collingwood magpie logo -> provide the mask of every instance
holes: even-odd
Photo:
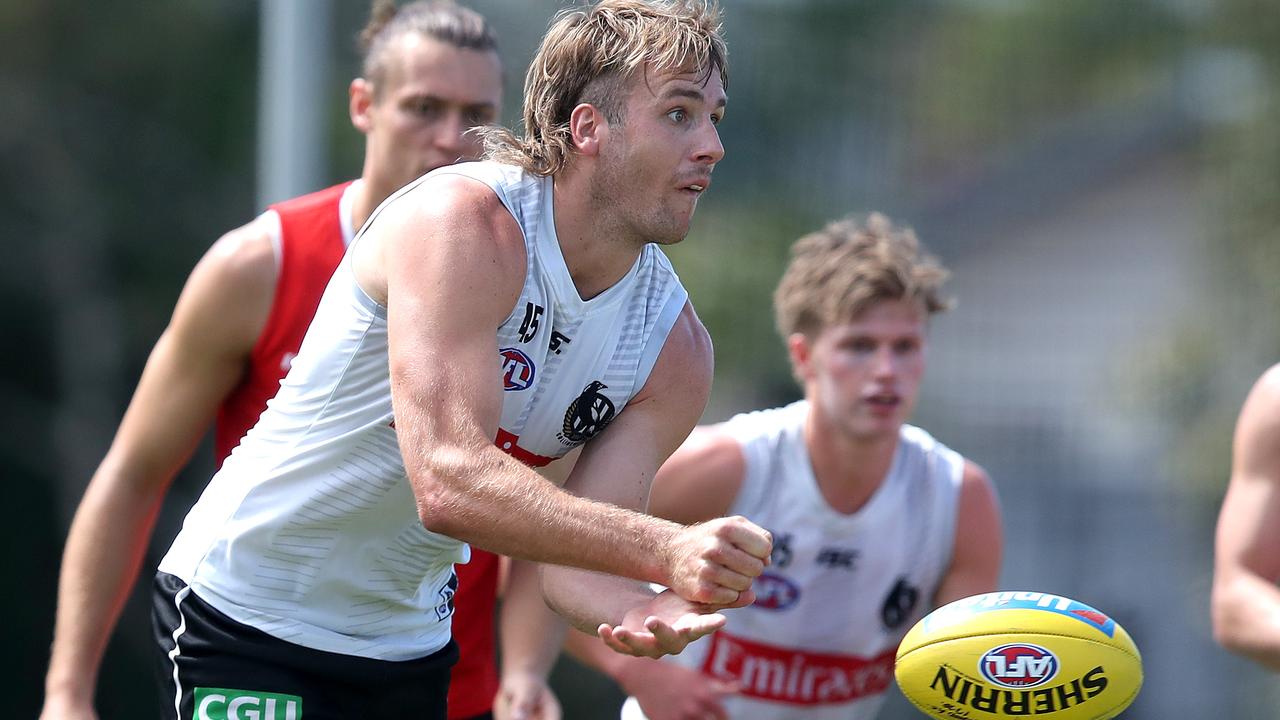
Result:
[[[603,430],[613,418],[615,414],[615,406],[609,398],[599,391],[609,387],[600,381],[592,381],[568,407],[565,414],[560,439],[572,444],[585,442]]]
[[[896,629],[905,623],[910,617],[919,599],[920,593],[918,589],[910,584],[906,576],[901,576],[886,597],[881,610],[881,618],[886,628],[891,630]]]
[[[437,590],[437,597],[438,601],[435,606],[435,614],[440,621],[451,616],[454,611],[454,597],[458,588],[459,582],[456,573],[451,572],[450,576],[444,585]]]

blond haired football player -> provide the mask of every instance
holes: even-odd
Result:
[[[457,580],[453,565],[468,560],[469,543],[520,559],[543,562],[542,586],[549,605],[620,652],[654,656],[678,651],[724,624],[718,609],[745,604],[772,548],[769,533],[741,517],[716,518],[690,527],[639,513],[655,470],[692,428],[707,398],[711,373],[710,341],[660,247],[684,239],[696,205],[724,151],[716,128],[726,105],[727,64],[717,11],[702,2],[605,0],[558,16],[536,55],[526,82],[525,136],[496,133],[488,137],[491,160],[443,167],[401,189],[375,211],[338,266],[281,389],[197,502],[158,570],[154,596],[157,646],[165,666],[164,693],[175,717],[240,708],[305,708],[308,717],[441,718],[455,646],[449,631]],[[563,489],[532,471],[577,448],[582,452]],[[649,581],[671,588],[655,595]]]

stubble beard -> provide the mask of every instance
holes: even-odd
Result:
[[[635,191],[630,187],[627,169],[629,164],[621,151],[613,146],[608,157],[598,167],[590,189],[593,206],[609,218],[608,226],[614,228],[615,233],[641,245],[651,243],[666,246],[676,244],[684,240],[688,232],[688,223],[681,227],[675,220],[676,213],[667,206],[668,200],[648,198],[645,190]],[[635,201],[648,200],[641,205]]]

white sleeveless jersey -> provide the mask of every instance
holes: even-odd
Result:
[[[425,656],[447,644],[455,578],[452,565],[470,558],[467,545],[425,529],[419,519],[394,431],[388,367],[386,309],[369,298],[355,282],[348,253],[331,280],[292,368],[261,418],[211,481],[159,568],[182,579],[204,600],[235,620],[305,647],[378,659],[401,660]],[[494,162],[444,167],[433,174],[460,174],[486,183],[514,216],[525,237],[528,270],[519,300],[495,334],[501,369],[492,380],[504,390],[498,445],[529,465],[543,465],[599,433],[643,385],[688,296],[658,247],[647,245],[626,277],[605,292],[585,302],[579,297],[560,252],[552,217],[552,181]]]
[[[908,629],[925,614],[951,558],[963,458],[918,428],[904,425],[888,477],[863,507],[853,514],[840,514],[827,504],[817,486],[802,433],[808,406],[803,401],[781,408],[739,415],[728,421],[725,429],[741,443],[747,471],[729,514],[741,514],[771,531],[775,540],[771,564],[753,585],[758,600],[751,606],[723,611],[727,618],[725,628],[689,646],[681,655],[663,658],[739,684],[741,692],[723,699],[730,717],[757,720],[788,718],[862,720],[874,717],[892,680],[895,650]],[[631,720],[644,717],[633,697],[624,706],[622,717]]]

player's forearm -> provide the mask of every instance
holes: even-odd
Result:
[[[563,644],[566,627],[565,621],[549,608],[543,598],[539,577],[539,568],[535,563],[517,560],[512,562],[506,591],[502,600],[499,622],[503,674],[520,673],[534,676],[544,681],[548,677]]]
[[[93,694],[103,653],[135,580],[154,524],[160,496],[154,493],[132,490],[116,479],[102,476],[101,471],[90,485],[74,517],[64,552],[60,575],[54,639],[49,669],[46,678],[46,692],[89,700]]]
[[[1274,670],[1280,671],[1280,588],[1252,574],[1240,573],[1229,580],[1219,580],[1215,586],[1213,596],[1213,621],[1215,638],[1223,647],[1248,657]]]
[[[542,567],[542,588],[547,604],[582,632],[593,635],[601,624],[619,625],[628,611],[652,600],[656,594],[644,583],[616,576],[555,565]]]
[[[564,491],[493,447],[483,452],[455,453],[456,462],[436,460],[415,484],[421,517],[426,528],[510,557],[621,575],[639,580],[670,584],[667,548],[682,526],[617,506],[585,499]]]

